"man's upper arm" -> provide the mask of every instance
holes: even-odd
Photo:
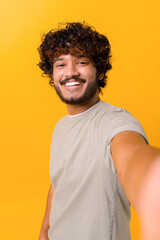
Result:
[[[140,190],[141,181],[142,183],[145,174],[149,167],[152,162],[152,157],[146,157],[147,150],[149,152],[150,152],[150,146],[147,144],[143,136],[142,137],[139,133],[132,131],[125,131],[118,134],[112,139],[111,146],[111,152],[113,160],[117,173],[118,177],[126,195],[126,196],[131,204],[136,208],[136,204],[139,188]],[[150,154],[148,155],[153,155],[152,153],[148,153]]]

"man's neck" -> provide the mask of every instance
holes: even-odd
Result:
[[[96,98],[94,97],[88,101],[84,103],[75,105],[66,104],[68,105],[66,105],[67,107],[68,112],[70,116],[79,114],[87,110],[93,106],[100,101],[100,99],[98,95]]]

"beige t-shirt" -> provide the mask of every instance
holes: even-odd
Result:
[[[113,137],[120,132],[129,130],[138,132],[146,138],[144,131],[138,120],[125,110],[111,105],[105,102],[101,101],[83,113],[71,117],[68,115],[59,120],[54,130],[51,147],[50,166],[50,175],[51,181],[54,191],[50,216],[50,228],[48,234],[50,240],[130,240],[130,234],[129,223],[130,221],[130,206],[128,201],[125,196],[117,176],[110,151],[110,144]]]

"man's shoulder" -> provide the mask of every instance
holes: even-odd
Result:
[[[114,113],[117,114],[115,113],[120,113],[124,112],[129,113],[127,110],[121,107],[116,106],[104,101],[101,101],[101,107],[100,112],[104,113],[103,112],[107,114],[108,115],[114,115]]]
[[[114,128],[118,126],[131,125],[131,124],[140,125],[140,124],[137,118],[136,118],[129,112],[124,108],[115,106],[115,105],[110,104],[102,101],[103,105],[99,114],[100,114],[100,116],[104,122],[105,124],[108,123],[107,126],[110,128],[114,127]],[[103,116],[105,117],[102,117]]]
[[[57,122],[55,126],[56,127],[60,125],[62,125],[66,123],[68,118],[66,114],[65,116],[61,117]]]

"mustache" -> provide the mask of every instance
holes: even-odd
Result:
[[[76,81],[84,83],[86,82],[86,79],[80,78],[76,76],[74,76],[70,78],[65,78],[65,79],[60,81],[61,86],[63,84],[64,84],[69,81],[74,79]]]

